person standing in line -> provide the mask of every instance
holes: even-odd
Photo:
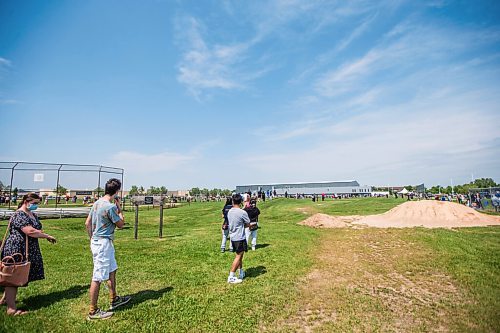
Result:
[[[247,244],[250,244],[250,236],[252,239],[251,243],[252,247],[252,251],[256,251],[257,239],[257,231],[259,227],[258,222],[258,218],[260,214],[260,210],[257,207],[257,201],[254,199],[250,199],[250,206],[243,209],[247,212],[247,213],[250,220],[249,227],[245,228],[246,240]]]
[[[115,251],[113,243],[114,237],[114,231],[117,226],[120,230],[124,225],[124,218],[120,207],[120,203],[116,196],[121,187],[121,181],[115,178],[111,178],[105,185],[105,195],[94,203],[85,223],[88,234],[91,240],[90,245],[93,257],[93,274],[90,289],[90,306],[88,316],[88,320],[103,319],[107,319],[113,315],[113,310],[127,303],[131,300],[131,296],[118,296],[116,290],[116,272],[118,268],[115,257]],[[111,305],[109,311],[103,311],[97,307],[100,286],[103,281],[107,281]]]
[[[250,206],[251,193],[249,192],[248,192],[243,195],[243,204],[244,208],[246,208]]]
[[[232,202],[232,198],[228,197],[225,204],[224,208],[222,210],[222,216],[224,220],[222,226],[222,233],[221,252],[224,253],[225,251],[226,243],[229,238],[229,227],[228,214],[229,210],[233,207]],[[233,248],[230,240],[230,252],[233,252]]]
[[[45,238],[52,244],[56,243],[56,239],[42,231],[42,225],[36,214],[32,213],[37,209],[41,199],[36,193],[31,192],[23,196],[22,200],[18,206],[18,210],[13,213],[9,221],[9,235],[6,239],[0,250],[0,258],[17,254],[22,254],[22,262],[26,261],[26,242],[29,260],[31,264],[28,279],[28,283],[34,281],[45,279],[43,260],[38,241],[39,238]],[[10,287],[6,286],[4,292],[3,296],[0,300],[0,305],[7,304],[7,315],[11,315],[15,316],[27,314],[28,312],[16,308],[16,298],[19,287]]]
[[[245,233],[245,226],[249,224],[250,220],[247,213],[239,207],[242,202],[242,198],[240,194],[234,194],[232,197],[232,202],[233,206],[228,213],[229,231],[230,237],[234,251],[236,254],[230,269],[229,278],[228,276],[227,282],[231,284],[241,283],[245,275],[243,268],[243,258],[244,252],[248,252],[248,248]],[[239,269],[239,277],[234,276],[237,269]]]

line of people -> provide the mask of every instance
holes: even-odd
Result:
[[[90,248],[93,259],[93,270],[90,288],[90,306],[87,320],[110,318],[113,314],[113,310],[131,301],[131,296],[118,296],[116,290],[116,274],[118,267],[115,257],[115,251],[113,243],[115,229],[124,227],[124,220],[117,194],[121,187],[121,181],[113,177],[105,184],[105,195],[97,200],[93,205],[87,218],[85,224],[90,241]],[[1,258],[22,258],[18,263],[30,262],[28,281],[23,287],[34,281],[45,279],[43,260],[38,241],[39,238],[44,238],[52,243],[56,243],[56,239],[52,236],[43,232],[41,222],[34,212],[38,207],[42,199],[37,193],[29,193],[24,196],[16,211],[11,217],[0,250]],[[28,313],[16,307],[17,286],[7,285],[0,300],[0,305],[7,305],[7,314],[16,316]],[[109,292],[111,306],[108,311],[100,310],[97,305],[101,282],[106,282]]]
[[[248,246],[251,237],[251,248],[255,252],[257,244],[257,230],[260,228],[258,222],[260,211],[257,207],[257,199],[251,197],[250,193],[246,193],[243,198],[240,194],[235,194],[231,197],[227,198],[226,203],[222,211],[223,222],[222,227],[222,233],[221,252],[224,253],[228,239],[230,240],[230,251],[235,253],[235,258],[231,266],[227,282],[232,284],[241,283],[245,276],[245,272],[243,268],[243,254],[248,251]],[[235,274],[237,270],[240,270],[237,278]],[[243,202],[243,209],[240,208]]]
[[[116,274],[118,267],[115,257],[115,249],[113,244],[115,228],[123,228],[125,222],[119,201],[116,196],[121,187],[120,180],[113,178],[108,181],[105,186],[105,195],[94,203],[85,222],[86,229],[90,240],[90,248],[93,259],[93,270],[90,288],[90,305],[87,319],[91,320],[108,318],[112,316],[115,309],[126,304],[131,300],[131,296],[118,296],[116,289]],[[21,263],[29,260],[31,264],[27,283],[23,287],[34,281],[45,279],[43,260],[38,241],[39,238],[46,239],[51,243],[56,243],[56,238],[42,231],[42,224],[34,212],[41,203],[42,198],[37,193],[30,193],[24,196],[16,211],[11,217],[0,250],[1,258],[16,256],[22,256]],[[246,274],[243,268],[243,254],[248,251],[248,244],[251,238],[252,251],[256,249],[257,241],[258,219],[261,211],[257,208],[257,199],[247,194],[244,200],[240,194],[236,194],[228,199],[223,210],[224,221],[223,226],[223,240],[220,251],[225,252],[225,245],[229,236],[231,245],[229,249],[236,253],[229,274],[228,283],[241,283]],[[16,316],[28,313],[16,307],[17,286],[6,286],[3,295],[0,299],[0,305],[7,305],[7,314]],[[106,311],[97,307],[100,286],[104,281],[108,286],[111,308]],[[243,202],[244,209],[240,209]],[[235,275],[239,269],[239,276]]]

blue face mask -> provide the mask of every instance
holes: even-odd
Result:
[[[28,208],[30,211],[34,211],[34,210],[38,209],[38,204],[30,204],[28,207]]]

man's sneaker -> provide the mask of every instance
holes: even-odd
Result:
[[[93,314],[89,313],[87,319],[90,320],[97,320],[108,319],[113,316],[114,313],[101,310],[102,309],[96,309],[96,310]]]
[[[242,282],[244,280],[235,277],[235,276],[231,277],[228,277],[227,283],[228,282],[230,284],[237,284]]]
[[[255,251],[256,250],[256,246],[252,246],[252,251]]]
[[[243,280],[245,276],[246,275],[244,270],[242,269],[240,269],[239,275],[239,279]]]
[[[131,300],[131,296],[117,296],[114,301],[112,301],[109,311],[112,311],[121,306],[126,304]]]
[[[223,248],[221,248],[221,253],[224,253],[225,251],[225,249]]]

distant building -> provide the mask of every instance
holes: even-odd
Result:
[[[404,186],[389,186],[386,185],[382,186],[374,186],[374,190],[375,189],[378,191],[385,191],[389,192],[390,191],[394,192],[398,192],[402,190],[403,190]]]
[[[350,181],[342,181],[320,182],[298,183],[268,184],[242,185],[236,187],[235,192],[239,193],[265,191],[276,191],[276,194],[282,196],[286,192],[290,195],[301,194],[310,195],[314,194],[339,195],[353,195],[357,196],[362,195],[370,195],[371,191],[371,186],[360,186],[357,181],[352,180]]]
[[[167,196],[180,197],[184,197],[189,195],[189,190],[174,190],[170,191],[171,190],[167,191]]]

